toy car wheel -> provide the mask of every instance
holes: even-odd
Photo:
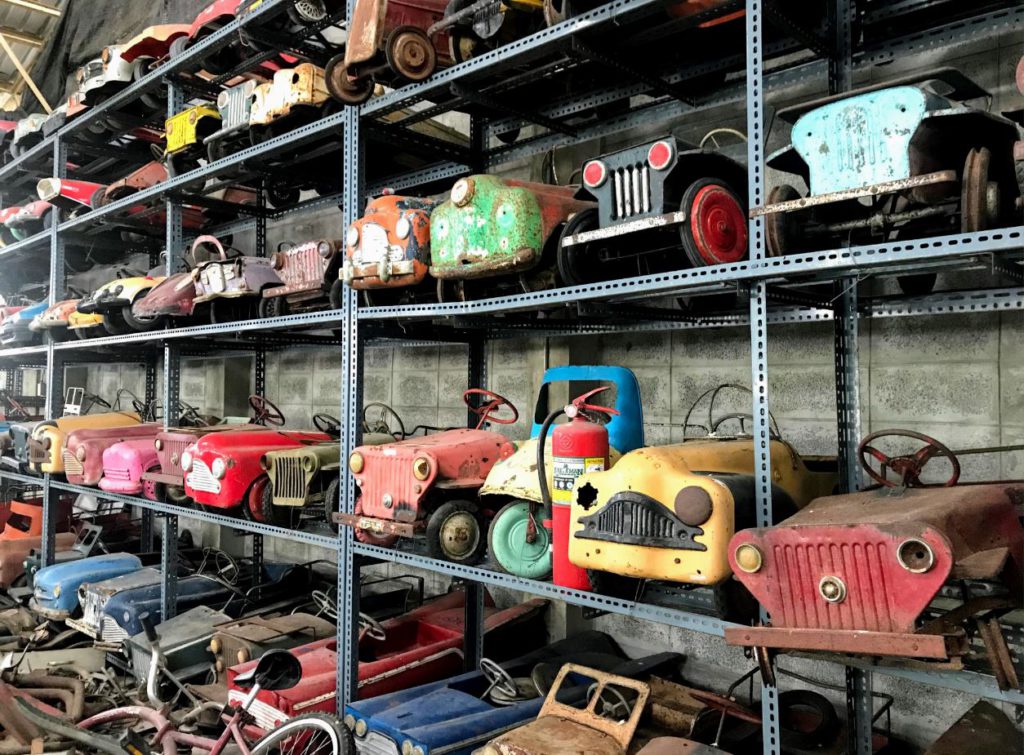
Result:
[[[184,53],[190,44],[190,39],[186,36],[180,36],[173,40],[169,47],[168,56],[171,59],[178,57]]]
[[[579,244],[567,247],[562,245],[563,240],[578,233],[597,229],[600,224],[597,208],[588,208],[577,213],[565,223],[560,235],[556,256],[559,276],[564,284],[569,286],[586,284],[603,279],[599,272],[600,264],[594,253],[593,244]]]
[[[5,245],[9,245],[15,243],[17,239],[11,230],[4,226],[0,225],[0,239]]]
[[[249,490],[241,502],[241,513],[244,519],[261,523],[272,524],[270,520],[264,518],[263,501],[265,491],[270,487],[269,478],[266,474],[262,474],[251,484]],[[220,513],[229,513],[222,510]]]
[[[55,220],[55,208],[51,207],[45,211],[41,217],[41,230],[49,230],[53,227]]]
[[[347,105],[359,105],[369,100],[374,90],[375,82],[372,76],[367,76],[361,79],[350,77],[344,65],[344,55],[340,54],[330,60],[325,71],[325,81],[328,91],[333,98]]]
[[[296,204],[299,200],[301,195],[300,189],[295,186],[285,186],[279,183],[274,183],[267,186],[267,201],[276,208],[280,208]]]
[[[119,335],[127,333],[129,328],[122,315],[121,311],[117,310],[111,310],[103,314],[103,327],[109,335]]]
[[[275,296],[277,297],[264,298],[260,299],[258,306],[259,316],[262,319],[280,317],[288,314],[287,299],[283,296]]]
[[[422,30],[412,26],[400,26],[393,31],[388,39],[385,52],[388,64],[398,74],[412,82],[420,82],[427,78],[435,71],[437,63],[436,51],[431,41]]]
[[[790,239],[791,225],[788,221],[788,213],[780,212],[765,216],[765,232],[766,248],[768,255],[774,257],[781,256],[794,251],[792,240]],[[768,204],[772,205],[800,199],[800,194],[792,185],[783,184],[772,188],[768,197]]]
[[[259,512],[256,517],[257,521],[292,530],[301,529],[302,521],[302,506],[274,506],[273,501],[273,489],[268,479],[261,486],[261,497],[257,507]]]
[[[486,524],[476,505],[468,501],[456,500],[442,504],[429,517],[426,529],[427,547],[432,558],[458,563],[475,564],[482,560],[486,549],[487,539],[485,535]]]
[[[499,510],[491,523],[488,533],[488,543],[490,555],[503,571],[525,578],[545,580],[552,574],[551,532],[540,523],[541,516],[535,516],[536,536],[532,543],[528,542],[527,535],[530,513],[530,502],[523,500],[516,500],[507,504]]]
[[[141,300],[145,296],[147,292],[140,292],[132,303],[121,308],[121,316],[128,328],[134,331],[141,332],[147,332],[159,329],[165,324],[165,318],[161,315],[156,315],[148,317],[139,317],[134,314],[133,307],[134,303]]]
[[[992,227],[999,220],[1001,200],[998,182],[992,180],[990,171],[991,153],[987,147],[971,149],[968,153],[964,166],[961,190],[961,232],[965,233],[981,231]]]
[[[165,486],[158,482],[147,480],[142,480],[142,493],[145,498],[152,501],[158,501],[162,500],[161,495],[164,491]],[[147,472],[159,472],[161,467],[159,463],[145,470]]]
[[[329,292],[329,299],[332,309],[341,309],[344,305],[344,283],[340,278],[332,283]]]
[[[725,182],[717,179],[705,178],[693,182],[686,191],[681,202],[681,209],[686,215],[686,222],[679,227],[684,250],[692,267],[738,262],[747,256],[747,216],[742,201]]]
[[[456,63],[461,63],[469,60],[476,56],[479,43],[474,35],[458,29],[458,27],[454,27],[449,30],[449,54]]]
[[[223,159],[228,156],[229,150],[227,149],[226,140],[220,139],[207,142],[207,157],[209,164]]]
[[[76,337],[80,340],[85,340],[90,338],[91,334],[92,328],[75,328],[74,331]]]
[[[840,730],[840,723],[834,707],[829,700],[820,694],[809,690],[790,690],[780,694],[778,702],[781,737],[784,750],[814,750],[833,744]]]
[[[644,580],[602,571],[587,569],[587,575],[593,592],[603,595],[629,601],[637,601],[642,594]]]
[[[354,537],[359,541],[368,544],[383,547],[392,547],[398,540],[398,536],[394,535],[378,535],[364,529],[354,526],[353,531]],[[355,505],[354,513],[358,516],[362,515],[362,511],[361,500],[357,498]]]
[[[164,485],[162,500],[172,504],[186,507],[191,506],[192,502],[190,498],[187,494],[183,486]]]
[[[323,508],[324,518],[332,531],[338,532],[338,525],[333,519],[333,515],[338,509],[340,486],[340,478],[336,477],[328,485],[323,503]]]

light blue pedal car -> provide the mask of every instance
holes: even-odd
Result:
[[[124,553],[114,553],[95,556],[80,560],[56,564],[42,568],[35,574],[33,596],[30,601],[30,608],[45,618],[56,621],[63,621],[79,611],[79,587],[86,583],[100,582],[134,572],[142,568],[142,561],[135,555]]]

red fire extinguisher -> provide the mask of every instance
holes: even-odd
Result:
[[[609,465],[609,434],[604,426],[586,415],[589,411],[618,416],[618,411],[612,408],[586,403],[592,396],[608,390],[608,386],[595,389],[576,398],[569,405],[550,413],[541,427],[538,445],[538,470],[542,502],[552,511],[552,581],[557,585],[580,590],[590,590],[590,584],[585,570],[572,564],[568,557],[571,511],[571,497],[576,478],[585,473],[605,470]],[[553,491],[548,490],[544,451],[545,441],[550,425],[563,413],[571,419],[568,423],[556,427],[552,433],[553,469]]]

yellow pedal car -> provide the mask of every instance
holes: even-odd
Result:
[[[164,280],[165,276],[157,274],[149,274],[116,278],[102,285],[89,295],[79,301],[76,308],[78,313],[89,315],[102,315],[101,321],[106,331],[113,336],[132,331],[149,331],[163,324],[163,317],[139,317],[134,314],[132,308],[133,303],[140,300],[152,289]]]
[[[756,489],[754,441],[750,435],[723,435],[717,431],[726,421],[743,419],[739,414],[728,414],[708,423],[709,436],[670,445],[642,448],[624,455],[610,470],[580,475],[573,490],[569,554],[571,563],[589,570],[595,591],[626,598],[638,598],[639,580],[659,580],[698,586],[721,586],[731,575],[726,548],[734,532],[756,524]],[[781,438],[773,423],[770,449],[773,484],[772,499],[776,520],[787,517],[819,496],[832,494],[839,480],[836,457],[802,457],[790,443]]]
[[[157,145],[153,145],[154,156],[165,163],[176,174],[180,174],[196,167],[198,158],[205,155],[204,140],[220,129],[221,115],[215,107],[204,105],[196,105],[176,114],[165,121],[166,148],[162,152]]]
[[[69,333],[80,339],[86,339],[92,337],[106,335],[104,324],[104,317],[99,314],[84,314],[76,310],[67,316],[67,329]]]

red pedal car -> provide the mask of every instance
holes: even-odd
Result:
[[[391,546],[401,537],[425,537],[431,557],[462,563],[477,563],[482,559],[487,545],[487,521],[474,499],[495,463],[512,455],[516,446],[501,433],[481,429],[486,423],[515,424],[519,411],[505,398],[484,389],[469,389],[463,395],[465,402],[480,419],[475,429],[454,429],[392,443],[359,446],[349,457],[349,467],[359,488],[354,514],[335,514],[335,521],[353,527],[356,539],[374,545]],[[509,406],[513,415],[509,418],[492,416],[502,406]],[[485,402],[477,406],[471,402],[475,396],[482,396]]]
[[[465,592],[452,592],[402,616],[379,623],[366,615],[360,615],[358,698],[364,699],[430,682],[460,673],[463,669],[464,620]],[[301,681],[293,688],[277,691],[260,690],[251,711],[260,730],[270,731],[297,714],[316,711],[335,713],[338,663],[336,638],[315,642],[290,650],[300,661],[302,669]],[[546,601],[535,599],[498,611],[489,596],[485,595],[485,652],[491,660],[502,661],[547,643],[542,614]],[[252,661],[227,669],[228,704],[238,704],[249,692],[233,684],[237,676],[252,669],[258,661]]]
[[[266,522],[262,512],[263,493],[268,481],[267,473],[260,464],[260,459],[267,451],[289,449],[313,443],[331,440],[332,436],[324,431],[288,431],[263,427],[252,429],[242,429],[231,432],[206,434],[181,454],[181,466],[185,473],[185,493],[196,503],[222,513],[234,512],[240,505],[244,516]],[[280,427],[286,422],[285,417],[273,403],[261,396],[250,396],[249,402],[255,414],[254,424]],[[328,424],[326,414],[313,417],[315,426],[326,430],[333,426],[334,419]]]

